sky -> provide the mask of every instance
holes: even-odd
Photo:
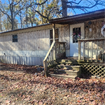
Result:
[[[105,2],[104,3],[104,6],[100,5],[94,7],[90,9],[89,8],[87,12],[86,10],[86,13],[98,10],[105,9]],[[94,3],[95,0],[82,0],[82,3],[81,1],[80,5],[85,6],[90,6],[92,5],[86,2],[87,1],[91,1],[94,5],[95,1]],[[68,8],[68,11],[70,11],[74,14],[72,15],[75,15],[85,13],[83,11],[79,9],[75,9],[76,13],[72,10],[72,12],[70,8],[70,10]],[[71,1],[79,2],[81,0],[68,0]],[[104,0],[102,1],[105,1]]]
[[[95,10],[99,10],[105,8],[105,6],[97,6],[93,8],[88,10],[88,12],[94,11]],[[79,4],[85,6],[90,6],[90,4],[86,4],[88,3],[85,1],[92,1],[90,2],[95,3],[93,2],[97,0],[82,0],[83,1]],[[77,14],[83,13],[83,12],[77,9],[77,11],[76,9]],[[4,3],[8,3],[8,0],[0,0],[1,1]],[[78,3],[80,0],[67,0],[69,1],[73,1]],[[75,14],[74,11],[73,13]],[[9,0],[11,1],[13,0]],[[62,0],[58,0],[60,1]],[[100,0],[98,0],[100,1],[102,0]],[[103,0],[104,2],[105,0]],[[43,1],[44,1],[45,0],[43,0]],[[49,0],[49,1],[50,1],[51,0]]]

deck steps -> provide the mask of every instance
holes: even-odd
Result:
[[[70,58],[72,59],[68,58],[70,59],[64,59],[58,60],[56,61],[60,64],[68,65],[66,64],[71,65],[79,65],[79,63],[84,63],[88,62],[83,60],[79,61],[76,59]]]
[[[65,74],[70,75],[73,76],[71,75],[77,76],[78,75],[78,71],[74,70],[58,70],[54,73],[61,74]]]
[[[61,69],[67,70],[72,68],[71,67],[70,65],[59,64],[61,65],[57,65],[56,68]]]
[[[95,75],[101,77],[105,77],[105,64],[103,64],[102,65],[101,60],[96,61],[94,60],[89,60],[85,61],[87,60],[83,61],[85,60],[78,61],[76,57],[75,59],[73,58],[69,58],[65,59],[61,59],[57,61],[57,63],[56,67],[50,68],[53,69],[48,71],[50,71],[50,75],[53,77],[70,78],[75,78],[81,76],[79,77],[83,77],[84,73],[86,75],[84,76],[89,76],[93,75],[93,76]]]
[[[62,78],[67,79],[68,78],[75,79],[77,77],[75,76],[71,75],[73,76],[67,75],[61,74],[63,75],[59,74],[50,74],[52,78],[53,77]]]
[[[81,68],[80,67],[78,64],[78,62],[74,60],[75,61],[73,61],[69,59],[62,59],[58,61],[57,60],[58,64],[56,67],[52,68],[49,69],[49,73],[52,77],[56,77],[61,78],[59,77],[64,78],[70,78],[75,79],[75,78],[80,76],[81,72]],[[74,63],[75,62],[77,63]]]
[[[74,60],[64,59],[60,60],[57,62],[60,64],[69,64],[70,65],[74,63],[77,64],[78,62]]]

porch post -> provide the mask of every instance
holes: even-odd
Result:
[[[81,58],[81,43],[82,42],[78,41],[78,59],[80,62]]]
[[[91,62],[93,62],[93,41],[92,43],[92,47],[91,45],[92,49],[92,53],[91,58]]]
[[[104,64],[104,44],[105,44],[103,39],[103,48],[102,57],[102,61]]]
[[[83,59],[85,62],[85,42],[83,42]]]
[[[53,41],[55,41],[55,24],[53,24]]]
[[[96,59],[97,59],[96,61],[98,62],[98,55],[99,46],[99,42],[97,40],[97,54],[95,55],[97,55]]]
[[[53,56],[54,58],[52,59],[56,60],[56,45],[54,45]],[[53,24],[53,41],[55,41],[55,24]],[[56,43],[55,42],[55,44],[56,44]]]

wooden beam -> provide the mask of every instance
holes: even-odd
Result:
[[[91,61],[93,61],[93,41],[92,43],[92,50],[91,48],[92,53],[91,57]]]
[[[46,78],[48,75],[47,64],[47,60],[45,61],[43,61],[44,70],[45,76]]]
[[[85,42],[83,42],[83,60],[85,60]]]
[[[54,58],[52,59],[56,60],[56,43],[55,43],[53,51],[53,56]],[[55,24],[53,24],[53,41],[55,41]]]
[[[91,38],[87,39],[79,39],[78,41],[82,42],[93,41],[100,41],[105,40],[105,38],[99,38],[97,39]]]
[[[98,46],[99,42],[97,40],[97,55],[96,53],[97,57],[97,63],[98,61]]]
[[[55,41],[55,24],[53,24],[53,41]]]
[[[103,40],[103,45],[102,56],[102,61],[104,64],[104,45],[105,47],[104,43],[105,44]]]
[[[46,55],[44,59],[44,61],[47,60],[48,57],[55,44],[55,41],[53,41],[52,45],[51,45],[49,50]]]
[[[88,58],[88,63],[89,61],[89,42],[87,43],[88,45],[88,50],[87,48]]]

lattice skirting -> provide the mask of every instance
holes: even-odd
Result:
[[[85,63],[81,65],[81,70],[82,68],[83,73],[90,75],[98,76],[101,77],[105,77],[105,65],[93,64],[85,64]]]

